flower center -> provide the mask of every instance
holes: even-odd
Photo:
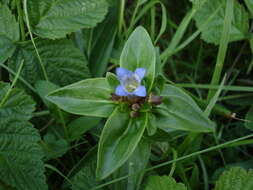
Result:
[[[130,93],[134,92],[139,86],[140,85],[138,80],[136,76],[134,75],[130,76],[126,76],[123,81],[123,85],[126,91]]]

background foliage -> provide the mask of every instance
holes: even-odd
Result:
[[[187,190],[209,189],[220,190],[252,190],[252,161],[253,97],[252,57],[253,45],[252,30],[253,0],[117,0],[0,0],[0,189],[15,190],[78,189],[125,190]],[[163,96],[165,104],[157,106],[152,114],[141,114],[142,122],[136,122],[133,128],[129,127],[129,115],[118,111],[110,97],[115,85],[115,68],[121,66],[131,70],[135,70],[136,57],[140,58],[138,66],[147,68],[148,74],[147,85],[155,87],[147,89]],[[108,145],[118,155],[113,159],[104,158]],[[130,139],[124,131],[129,131],[133,134]],[[147,31],[137,30],[140,25]],[[54,96],[46,98],[53,90]]]

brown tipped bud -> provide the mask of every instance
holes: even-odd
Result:
[[[155,96],[152,92],[149,97],[148,102],[154,105],[160,105],[162,103],[163,97],[161,96]]]
[[[131,106],[131,107],[133,111],[137,111],[142,107],[137,103],[136,103]]]
[[[119,101],[120,100],[120,96],[118,96],[114,93],[111,94],[111,99],[114,101]]]
[[[139,116],[139,112],[133,111],[130,112],[130,117],[133,118],[135,118]]]

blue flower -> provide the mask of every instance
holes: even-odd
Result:
[[[146,95],[146,90],[145,86],[141,85],[141,80],[144,78],[146,71],[144,68],[138,68],[133,72],[123,68],[120,67],[116,69],[116,73],[119,80],[120,81],[120,85],[118,85],[116,89],[115,94],[119,96],[131,96],[133,95],[141,97],[145,97]]]

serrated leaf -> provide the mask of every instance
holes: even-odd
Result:
[[[130,118],[129,112],[120,112],[120,108],[116,108],[107,121],[104,127],[100,138],[98,152],[97,172],[96,174],[99,179],[103,179],[107,177],[111,174],[117,169],[125,163],[134,151],[138,144],[142,136],[147,124],[147,114],[145,113],[137,119]]]
[[[108,5],[106,0],[71,0],[73,1],[65,0],[58,1],[46,0],[39,1],[35,0],[28,0],[28,12],[31,23],[33,30],[33,32],[42,37],[53,39],[65,37],[67,33],[68,34],[76,31],[83,28],[90,28],[96,26],[97,23],[102,21],[106,14],[107,13]]]
[[[151,89],[154,81],[155,73],[155,66],[156,60],[155,49],[153,45],[150,37],[146,30],[142,27],[141,26],[136,28],[127,41],[122,51],[122,53],[120,59],[120,67],[126,68],[127,69],[133,71],[137,68],[141,68],[141,67],[146,69],[146,73],[145,78],[147,82],[147,86],[150,91]]]
[[[19,26],[14,16],[11,12],[7,6],[8,5],[1,5],[0,3],[0,36],[2,35],[6,37],[10,40],[14,42],[18,41],[19,39]]]
[[[155,190],[159,189],[160,190],[187,190],[186,186],[184,184],[180,183],[176,183],[176,182],[173,178],[166,176],[150,176],[148,179],[147,186],[146,184],[145,190]]]
[[[204,40],[209,43],[219,44],[220,42],[223,26],[224,25],[225,13],[226,1],[222,0],[214,0],[210,1],[206,1],[204,5],[200,8],[194,17],[197,27],[202,31],[201,38]],[[230,33],[230,38],[229,42],[231,42],[241,40],[245,38],[248,32],[249,27],[248,14],[243,6],[237,1],[235,1],[234,4],[234,16],[233,16],[231,28]],[[208,19],[220,6],[222,6],[221,7],[214,17],[207,23],[206,22]],[[205,27],[202,27],[204,23]]]
[[[0,63],[2,63],[6,61],[14,52],[15,50],[15,46],[13,42],[15,42],[19,40],[19,26],[11,12],[7,6],[8,5],[2,5],[0,4],[0,48]]]
[[[33,100],[28,96],[25,93],[25,92],[18,89],[14,88],[11,92],[8,99],[0,109],[0,115],[1,119],[0,122],[4,122],[6,117],[6,120],[9,120],[11,118],[21,121],[26,121],[32,118],[32,113],[35,109],[35,104]],[[10,86],[9,84],[4,83],[0,82],[0,101],[2,100]]]
[[[157,121],[157,126],[165,131],[170,132],[171,129],[191,131],[192,132],[211,132],[215,129],[215,124],[209,120],[209,119],[202,111],[193,100],[192,98],[180,89],[171,85],[165,85],[163,90],[161,94],[163,97],[163,103],[155,109],[155,113]]]
[[[15,88],[13,88],[7,100],[0,109],[0,132],[1,136],[0,141],[0,179],[6,184],[16,188],[18,190],[47,190],[46,179],[44,173],[44,166],[42,160],[43,154],[39,145],[40,137],[38,131],[26,120],[30,119],[34,110],[34,104],[33,100],[22,91]],[[10,86],[4,83],[0,83],[0,100],[1,100]]]
[[[236,167],[224,172],[216,183],[215,188],[214,190],[252,190],[253,188],[253,171],[251,171],[247,173],[244,169],[237,167]]]
[[[72,41],[65,39],[61,40],[54,40],[56,41],[48,40],[37,40],[36,43],[38,50],[50,81],[58,85],[62,86],[70,84],[89,77],[90,75],[87,65],[87,61],[83,54],[73,45]],[[21,74],[22,77],[32,84],[35,84],[36,81],[44,79],[42,73],[40,64],[35,52],[34,48],[30,42],[17,50],[10,62],[9,66],[16,72],[22,59],[24,59],[24,67]]]
[[[96,78],[94,79],[87,79],[59,89],[53,92],[48,95],[47,99],[58,106],[62,109],[68,112],[75,114],[88,116],[107,117],[111,114],[115,106],[114,102],[111,99],[111,89],[106,79],[104,78]]]
[[[9,57],[11,57],[14,52],[16,47],[15,46],[11,40],[6,37],[2,35],[0,35],[0,63],[4,63]]]

